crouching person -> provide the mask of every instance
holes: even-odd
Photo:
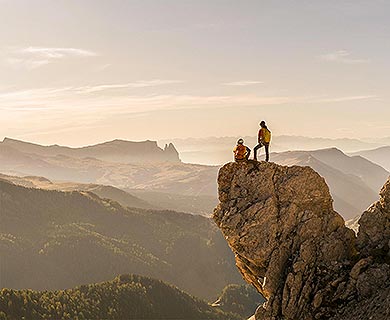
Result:
[[[250,155],[251,149],[244,145],[244,140],[240,138],[237,142],[237,144],[233,150],[234,155],[234,159],[236,162],[248,160]]]

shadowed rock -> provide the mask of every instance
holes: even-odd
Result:
[[[386,283],[388,279],[388,265],[376,265],[368,250],[366,255],[361,257],[356,249],[356,239],[353,231],[347,228],[341,216],[333,210],[331,197],[327,185],[322,177],[309,167],[287,167],[269,163],[249,161],[241,163],[228,163],[220,169],[218,179],[220,203],[214,211],[213,218],[222,231],[229,245],[235,254],[237,266],[246,281],[254,285],[268,302],[256,311],[256,319],[289,319],[293,320],[327,319],[337,313],[339,308],[351,301],[369,295],[378,282]],[[388,192],[382,190],[382,199],[377,206],[378,211],[388,207]],[[382,244],[390,239],[386,232],[378,241]]]
[[[359,221],[358,246],[363,256],[368,256],[374,254],[377,256],[381,256],[389,262],[390,260],[389,250],[390,244],[390,177],[380,192],[380,200],[375,203],[364,212]]]

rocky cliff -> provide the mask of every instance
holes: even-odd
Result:
[[[365,299],[381,287],[386,288],[390,280],[389,256],[390,181],[382,188],[380,201],[372,206],[362,217],[360,230],[357,239],[353,231],[347,228],[341,216],[333,210],[332,199],[324,179],[310,167],[287,167],[269,163],[248,161],[243,163],[228,163],[220,169],[218,180],[220,202],[214,211],[213,218],[222,231],[236,258],[236,264],[244,279],[253,285],[268,301],[256,310],[256,319],[293,320],[329,319],[340,315],[355,302]]]

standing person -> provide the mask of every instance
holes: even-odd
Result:
[[[251,151],[250,148],[249,148],[243,144],[244,142],[244,141],[241,137],[237,142],[237,144],[233,150],[234,156],[235,161],[241,161],[248,160]]]
[[[269,162],[269,147],[271,139],[271,132],[267,127],[264,120],[260,122],[260,127],[261,127],[258,133],[258,143],[259,144],[254,147],[254,160],[258,161],[257,160],[257,150],[264,146],[265,147],[266,157],[265,161]]]

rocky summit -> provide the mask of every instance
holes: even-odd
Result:
[[[381,199],[364,213],[361,219],[361,226],[357,238],[353,231],[346,227],[343,219],[333,208],[331,195],[324,179],[311,168],[296,166],[288,167],[270,163],[249,161],[238,163],[228,163],[220,169],[218,178],[219,204],[214,211],[213,218],[222,231],[229,245],[235,254],[236,264],[244,279],[255,287],[266,299],[265,303],[257,308],[255,315],[256,320],[280,320],[347,319],[351,309],[355,311],[355,304],[365,302],[380,290],[384,292],[390,288],[389,245],[390,197],[390,179],[381,191]],[[376,308],[372,307],[373,318],[367,310],[362,315],[356,314],[355,319],[390,319],[390,306],[384,302]]]

